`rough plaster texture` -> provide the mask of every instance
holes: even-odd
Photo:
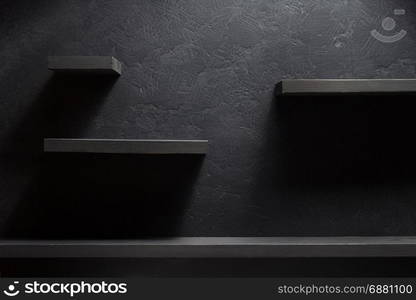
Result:
[[[414,156],[412,115],[415,108],[410,99],[338,98],[275,99],[273,86],[283,78],[413,78],[416,74],[416,5],[414,1],[334,0],[216,0],[28,1],[3,1],[0,7],[0,131],[1,144],[0,173],[0,232],[2,237],[25,238],[121,238],[148,235],[231,236],[318,235],[416,235]],[[43,155],[41,151],[43,137],[162,139],[209,139],[209,154],[201,161],[165,158]],[[123,62],[123,74],[119,79],[90,77],[74,78],[55,76],[46,68],[49,55],[111,55]],[[408,14],[395,17],[398,27],[409,31],[404,39],[394,44],[383,44],[370,37],[370,29],[381,29],[381,20],[396,8],[405,8]]]

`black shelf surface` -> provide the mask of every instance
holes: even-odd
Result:
[[[355,94],[359,93],[366,94],[380,94],[391,93],[395,94],[406,93],[416,93],[416,79],[296,79],[292,80],[283,80],[277,84],[277,95],[289,95],[326,94]]]
[[[49,56],[48,59],[48,68],[51,70],[62,73],[78,73],[97,74],[120,75],[122,70],[121,63],[115,58],[111,56]]]
[[[0,241],[0,258],[288,258],[373,257],[416,257],[416,237],[252,237],[182,237],[180,238],[156,239],[121,241],[102,240],[82,241]]]
[[[87,153],[127,154],[206,154],[208,147],[208,140],[145,140],[123,139],[74,139],[52,138],[46,138],[44,141],[44,152],[64,152]]]

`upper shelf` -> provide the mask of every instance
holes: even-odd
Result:
[[[66,258],[108,258],[112,257],[121,258],[282,258],[297,257],[301,258],[336,257],[416,257],[416,237],[376,237],[371,237],[245,237],[187,237],[166,239],[123,241],[0,241],[0,258]]]
[[[121,69],[122,71],[121,63],[115,58],[111,56],[49,56],[48,59],[48,69],[59,72],[74,73],[102,74],[115,75],[121,75]]]
[[[401,93],[416,93],[416,79],[296,79],[294,80],[283,80],[277,84],[277,94],[282,95],[328,94],[346,94],[350,93],[354,94],[358,93],[369,94],[375,94],[392,93],[396,94]]]
[[[121,139],[73,139],[51,138],[46,138],[44,141],[44,152],[66,152],[89,153],[127,154],[207,154],[208,140],[143,140]]]

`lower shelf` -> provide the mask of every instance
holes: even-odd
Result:
[[[258,237],[254,238],[236,237],[192,237],[120,241],[101,241],[97,240],[85,241],[0,241],[0,258],[282,258],[357,257],[416,257],[416,237],[410,237]]]
[[[54,138],[46,138],[44,141],[44,152],[65,152],[88,153],[124,154],[207,154],[208,140],[144,140],[122,139],[76,139]]]

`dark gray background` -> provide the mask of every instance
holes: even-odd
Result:
[[[274,96],[274,85],[283,78],[414,78],[416,73],[416,5],[413,1],[339,0],[263,0],[247,1],[209,0],[187,1],[153,0],[92,1],[2,1],[0,8],[0,127],[1,148],[0,169],[0,233],[3,238],[128,238],[155,235],[224,236],[322,235],[412,235],[416,233],[415,200],[413,104],[411,97],[312,97],[280,99]],[[205,139],[210,140],[209,153],[205,158],[72,155],[42,155],[42,137]],[[47,68],[47,55],[113,55],[124,64],[121,78],[55,76]],[[381,20],[396,8],[407,9],[406,16],[395,17],[399,27],[408,30],[408,35],[397,44],[383,44],[370,37],[370,29],[381,29]]]

